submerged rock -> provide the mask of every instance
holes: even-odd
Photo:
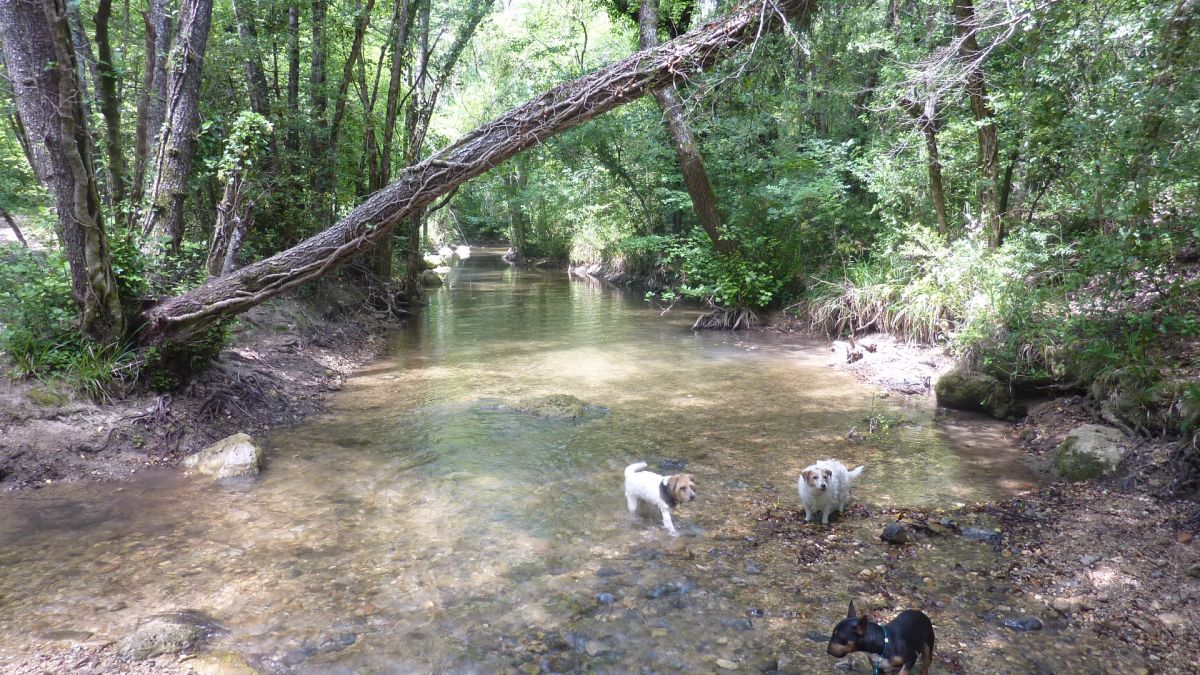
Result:
[[[262,450],[248,434],[238,433],[221,440],[214,444],[185,459],[183,464],[188,468],[193,469],[202,474],[213,476],[218,479],[258,475],[261,469],[262,461]]]
[[[992,376],[971,370],[965,366],[960,365],[941,376],[934,386],[938,406],[954,409],[972,411],[981,411],[999,419],[1013,419],[1022,412],[1021,407],[1014,399],[1008,387]]]
[[[1001,622],[1002,626],[1019,632],[1036,631],[1043,629],[1043,623],[1039,618],[1030,616],[1029,617],[1009,618]]]
[[[183,611],[153,616],[139,626],[133,633],[119,641],[116,647],[117,654],[126,659],[138,661],[166,654],[175,654],[194,647],[221,630],[214,619],[202,613],[190,610]]]
[[[1055,469],[1062,478],[1072,481],[1088,480],[1112,472],[1119,464],[1127,452],[1127,443],[1123,434],[1116,429],[1093,424],[1084,424],[1072,430],[1058,447]]]
[[[260,671],[251,666],[244,658],[237,654],[228,652],[218,652],[220,653],[204,654],[188,661],[186,666],[198,675],[259,675]]]
[[[565,394],[553,394],[524,402],[513,406],[514,410],[541,418],[576,419],[583,415],[585,408],[585,403],[576,397]]]

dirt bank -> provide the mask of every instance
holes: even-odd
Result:
[[[0,378],[0,490],[36,488],[56,481],[117,480],[149,466],[174,466],[182,457],[239,430],[253,435],[273,427],[292,424],[322,408],[324,395],[341,387],[346,376],[385,346],[384,333],[397,322],[383,313],[366,312],[364,299],[353,289],[328,283],[303,289],[255,308],[239,318],[231,340],[213,365],[197,375],[180,390],[170,394],[146,394],[99,404],[82,397],[59,382]]]

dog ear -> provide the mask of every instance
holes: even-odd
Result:
[[[696,487],[698,484],[695,480],[692,474],[684,474],[684,477],[687,478],[689,482],[692,487]]]
[[[856,635],[860,637],[864,635],[868,622],[868,616],[863,616],[858,619],[858,621],[855,625],[853,631]]]
[[[856,619],[856,611],[852,599],[849,603],[849,606],[847,618],[852,619]]]
[[[810,479],[814,471],[810,470],[806,469],[806,470],[802,471],[802,478],[806,481]]]
[[[821,472],[823,473],[825,478],[829,479],[832,475],[832,471],[828,469],[825,469]]]

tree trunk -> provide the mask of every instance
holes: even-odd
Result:
[[[768,6],[761,1],[745,5],[665,45],[639,53],[560,86],[504,114],[404,172],[334,226],[296,246],[150,308],[142,315],[145,325],[138,335],[143,345],[182,339],[220,319],[240,313],[293,287],[326,274],[390,235],[396,224],[464,182],[483,173],[523,151],[648,92],[688,78],[718,62],[732,51],[752,43],[759,36],[779,27],[781,15],[805,20],[815,5],[811,0],[780,0]]]
[[[293,2],[288,9],[288,72],[287,91],[288,113],[288,130],[285,142],[295,162],[299,151],[299,7]],[[299,166],[293,166],[293,172],[298,172]]]
[[[80,311],[80,331],[103,345],[115,344],[124,337],[125,321],[110,258],[98,192],[92,168],[90,142],[64,0],[11,0],[0,3],[0,34],[18,108],[31,137],[35,172],[56,201],[58,238],[70,268],[73,295]]]
[[[690,196],[697,218],[718,252],[726,253],[732,250],[732,242],[723,238],[721,231],[724,220],[717,207],[716,197],[713,191],[699,146],[687,122],[683,106],[673,82],[671,84],[653,92],[654,97],[662,111],[672,140],[686,188]],[[643,50],[658,46],[658,0],[642,0],[639,16],[640,36],[640,45]]]
[[[9,212],[0,205],[0,215],[6,222],[14,234],[15,237],[21,245],[27,248],[28,244],[19,227]]]
[[[328,160],[328,123],[326,117],[327,104],[325,50],[324,39],[327,4],[326,0],[313,0],[311,4],[312,10],[312,36],[310,70],[310,100],[312,123],[310,134],[310,152],[311,184],[314,200],[314,208],[322,227],[329,227],[332,217],[330,193],[333,189],[334,177],[333,169]]]
[[[335,99],[335,109],[330,129],[329,152],[331,165],[336,166],[337,147],[340,129],[346,109],[349,88],[353,75],[355,65],[362,56],[362,47],[365,34],[368,28],[370,19],[374,6],[374,0],[366,0],[366,4],[362,11],[356,24],[350,52],[344,65],[342,76]]]
[[[996,124],[988,96],[985,77],[980,60],[980,50],[975,35],[978,29],[972,0],[954,0],[955,27],[960,39],[960,55],[969,65],[966,83],[966,88],[976,125],[979,150],[979,162],[981,177],[977,194],[989,248],[998,248],[1003,241],[1004,234],[999,205],[999,154]]]
[[[122,148],[120,122],[120,102],[117,90],[118,79],[113,60],[109,36],[109,22],[111,15],[112,0],[99,0],[94,18],[98,60],[97,64],[98,76],[97,85],[100,107],[105,123],[105,145],[107,160],[107,185],[110,204],[114,205],[123,202],[125,198],[125,162]]]
[[[945,205],[945,199],[937,137],[941,125],[937,110],[937,102],[935,97],[923,103],[905,97],[900,103],[913,118],[925,140],[931,200],[933,205],[939,234],[944,240],[948,235],[948,224]]]
[[[269,89],[262,63],[262,57],[258,42],[257,32],[255,24],[254,0],[232,0],[232,6],[243,51],[243,65],[246,78],[251,110],[265,117],[270,116],[270,100]]]
[[[141,208],[145,190],[145,177],[147,166],[160,138],[166,106],[167,59],[171,38],[172,22],[167,10],[169,0],[150,0],[144,19],[146,34],[146,53],[141,92],[138,104],[138,117],[136,127],[134,170],[131,189],[131,205]],[[137,219],[136,210],[130,210],[130,225]]]
[[[177,35],[171,54],[167,108],[161,136],[155,159],[155,175],[149,197],[149,205],[143,227],[143,236],[147,236],[161,229],[168,237],[171,251],[179,251],[183,236],[183,206],[187,193],[195,138],[199,125],[199,93],[202,67],[210,25],[213,0],[182,0]]]
[[[391,178],[393,144],[399,106],[399,92],[403,82],[403,72],[407,58],[408,40],[415,14],[409,0],[396,0],[393,16],[394,24],[391,67],[379,164],[379,188],[387,184]],[[372,255],[373,260],[372,265],[373,273],[379,278],[390,279],[392,274],[393,237],[389,236],[381,239]],[[419,4],[430,0],[416,0]]]

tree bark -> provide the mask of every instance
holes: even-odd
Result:
[[[149,197],[149,205],[143,227],[143,236],[147,236],[161,229],[168,237],[171,251],[179,251],[183,236],[183,205],[186,197],[196,134],[199,126],[199,93],[204,55],[209,33],[213,0],[182,0],[177,35],[171,54],[167,108],[155,161],[155,175]]]
[[[674,84],[653,91],[654,97],[662,111],[669,131],[686,188],[690,196],[696,216],[718,252],[726,253],[732,250],[732,242],[723,238],[721,231],[724,220],[717,207],[717,201],[698,144],[687,122],[683,106]],[[658,46],[659,0],[642,0],[639,16],[640,45],[643,50]]]
[[[259,47],[255,21],[254,0],[232,0],[231,3],[243,52],[243,65],[246,77],[251,110],[265,117],[270,116],[270,97],[268,85],[262,63],[262,55]]]
[[[979,162],[981,178],[978,188],[978,198],[980,205],[982,220],[989,248],[998,248],[1004,240],[1004,231],[999,209],[999,153],[996,124],[988,95],[985,76],[979,58],[980,49],[975,34],[979,30],[972,0],[954,0],[955,28],[960,38],[960,55],[969,65],[966,82],[966,89],[976,125],[979,150]]]
[[[114,205],[123,202],[125,198],[125,162],[121,140],[120,117],[120,102],[117,90],[118,79],[113,59],[109,36],[109,21],[111,16],[112,0],[99,0],[94,18],[97,52],[98,56],[97,67],[98,74],[97,85],[101,112],[105,122],[105,143],[107,186],[110,204]]]
[[[0,3],[0,33],[19,111],[31,137],[35,172],[54,198],[57,212],[57,236],[70,268],[73,295],[79,309],[80,331],[103,345],[115,344],[124,337],[125,320],[112,267],[97,188],[92,167],[90,141],[82,101],[82,90],[68,25],[66,0],[10,0]]]
[[[145,325],[138,335],[141,342],[148,345],[180,340],[222,318],[240,313],[293,287],[326,274],[391,235],[394,225],[464,182],[482,174],[520,152],[658,88],[691,77],[718,62],[731,51],[752,43],[759,36],[779,27],[783,16],[805,20],[816,4],[810,0],[781,0],[773,3],[756,2],[745,5],[666,44],[639,53],[556,88],[504,114],[404,172],[335,225],[301,244],[151,307],[142,316]]]

